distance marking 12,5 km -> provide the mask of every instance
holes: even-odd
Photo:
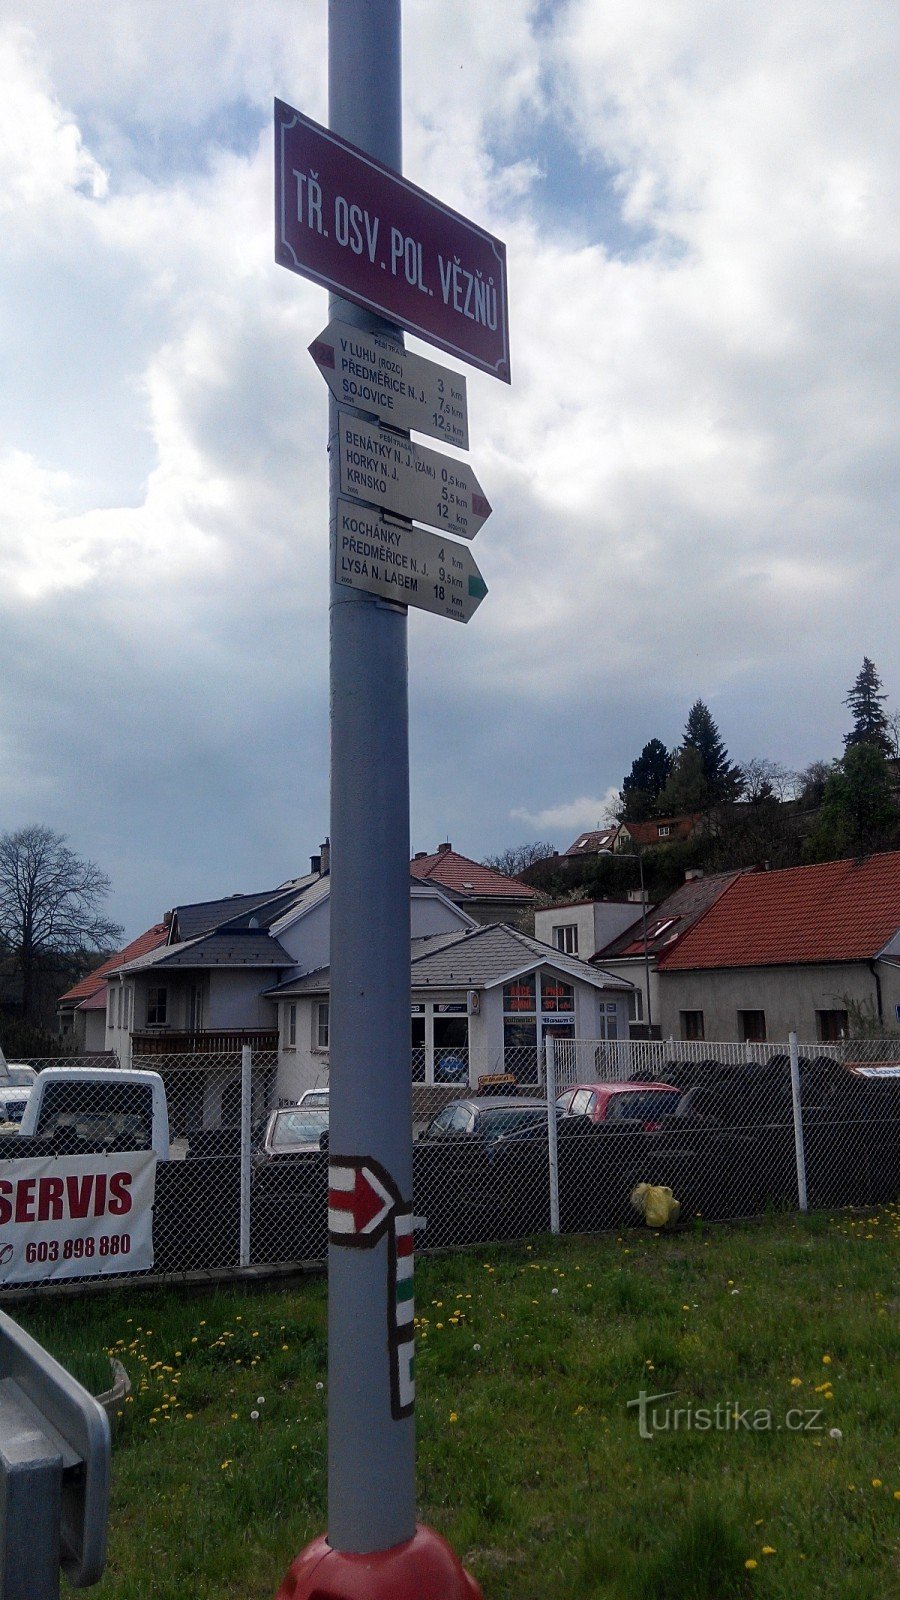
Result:
[[[335,318],[308,348],[336,401],[370,413],[395,428],[416,430],[463,449],[469,448],[466,378],[437,364]]]
[[[379,514],[338,497],[334,581],[403,604],[462,622],[468,622],[488,590],[468,547],[415,526],[398,524]]]
[[[422,522],[462,538],[473,539],[492,510],[470,465],[409,441],[404,436],[341,412],[339,416],[339,450],[341,493],[362,499],[403,517]]]

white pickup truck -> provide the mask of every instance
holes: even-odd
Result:
[[[45,1067],[35,1078],[27,1094],[21,1121],[12,1136],[40,1140],[54,1149],[154,1149],[159,1160],[170,1159],[169,1125],[165,1089],[161,1076],[154,1071],[71,1066]],[[0,1098],[4,1088],[0,1073]]]

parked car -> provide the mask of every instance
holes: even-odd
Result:
[[[302,1104],[276,1110],[269,1117],[262,1145],[256,1154],[255,1163],[259,1168],[280,1157],[316,1153],[327,1148],[329,1114],[327,1107]]]
[[[663,1118],[675,1112],[682,1090],[666,1082],[600,1083],[574,1085],[558,1096],[556,1102],[557,1112],[561,1119],[582,1116],[594,1125],[634,1127],[636,1121],[646,1132],[658,1129]]]
[[[443,1107],[420,1137],[423,1141],[469,1139],[476,1140],[490,1148],[499,1139],[533,1125],[536,1133],[547,1124],[547,1105],[538,1099],[522,1097],[497,1097],[478,1096],[451,1101]]]
[[[0,1127],[7,1131],[21,1123],[27,1101],[31,1092],[31,1088],[24,1086],[7,1086],[3,1083],[0,1087]]]
[[[329,1097],[329,1087],[315,1087],[303,1092],[299,1098],[298,1105],[308,1107],[328,1108],[330,1102]]]

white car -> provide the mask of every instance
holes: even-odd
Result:
[[[17,1131],[22,1120],[26,1105],[31,1093],[31,1086],[7,1085],[0,1082],[0,1132]]]
[[[311,1088],[304,1092],[296,1104],[307,1107],[315,1107],[327,1109],[329,1105],[329,1091],[328,1087]]]

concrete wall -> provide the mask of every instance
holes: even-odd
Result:
[[[317,1006],[323,996],[299,998],[296,1002],[279,1002],[278,1009],[279,1042],[278,1067],[275,1094],[279,1098],[295,1102],[307,1088],[322,1086],[328,1083],[329,1053],[317,1048],[314,1042],[314,1025],[317,1015]],[[288,1045],[288,1010],[290,1004],[297,1004],[296,1046]]]
[[[208,975],[209,987],[203,1019],[203,1029],[230,1028],[273,1028],[276,1024],[276,1009],[272,1001],[264,997],[261,991],[272,986],[278,979],[278,973],[268,968],[210,970]]]
[[[816,1011],[842,1009],[845,995],[869,1010],[875,1006],[876,992],[874,976],[866,963],[811,966],[749,968],[712,972],[659,972],[662,1036],[681,1038],[681,1010],[698,1010],[704,1013],[704,1036],[711,1041],[739,1040],[739,1010],[764,1010],[767,1040],[785,1042],[790,1031],[796,1031],[801,1042],[815,1042],[818,1037]],[[882,993],[890,1004],[882,971]]]
[[[633,903],[600,900],[540,910],[534,913],[535,937],[545,943],[557,948],[554,928],[574,924],[577,928],[577,947],[573,953],[586,960],[630,926],[641,916],[640,906]]]
[[[329,900],[327,896],[275,935],[282,945],[295,960],[301,973],[312,972],[328,965],[330,929]]]
[[[633,985],[640,999],[640,1006],[634,1005],[631,1014],[634,1021],[644,1024],[650,1019],[655,1028],[659,1023],[662,1009],[659,986],[659,977],[654,960],[651,956],[649,963],[649,1007],[647,989],[647,968],[642,956],[637,958],[602,960],[602,970],[610,975],[622,978]],[[628,1037],[627,1029],[623,1037]]]

